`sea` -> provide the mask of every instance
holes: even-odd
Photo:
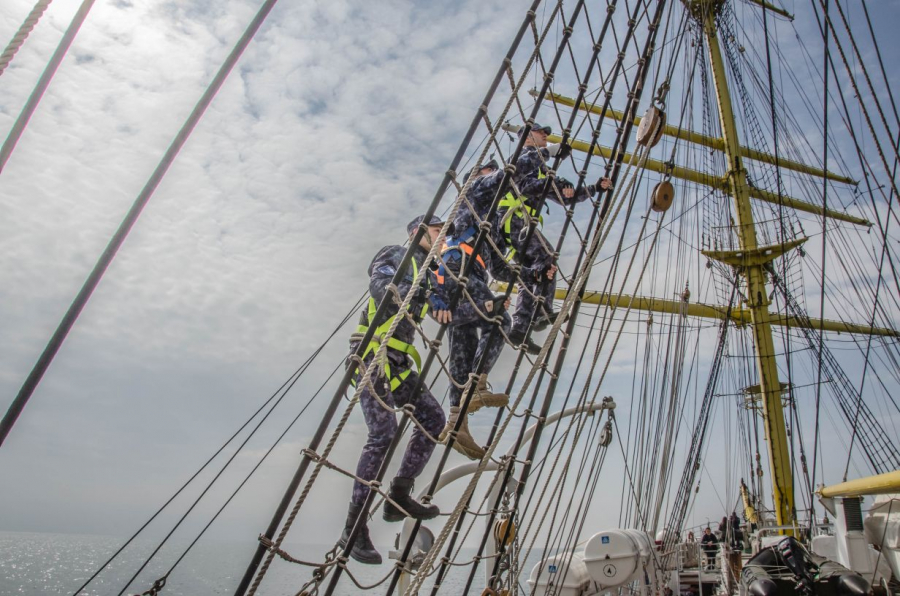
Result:
[[[0,596],[38,596],[73,595],[124,542],[124,538],[107,536],[16,532],[0,532]],[[172,571],[160,596],[197,596],[233,593],[248,564],[254,548],[253,544],[211,540],[198,542]],[[130,546],[79,594],[94,596],[143,593],[152,587],[154,580],[165,575],[184,551],[184,545],[172,545],[161,550],[158,556],[132,583],[128,583],[159,542],[144,541]],[[258,595],[295,596],[312,576],[310,567],[288,563],[276,558],[261,585]],[[389,548],[378,545],[386,561],[380,566],[365,566],[351,561],[350,571],[361,585],[372,585],[392,571],[391,561],[386,556]],[[471,567],[451,567],[441,589],[442,594],[462,594]],[[334,545],[291,544],[284,547],[294,558],[311,561],[322,560],[323,554]],[[363,592],[346,577],[342,577],[335,592],[337,596],[357,595]],[[484,586],[483,562],[477,572],[469,594],[480,594]],[[533,554],[521,576],[520,585],[525,586],[531,567],[540,558]],[[476,549],[462,549],[459,560],[474,557]],[[367,592],[371,594],[385,594],[388,582]],[[431,579],[425,585],[431,587]]]

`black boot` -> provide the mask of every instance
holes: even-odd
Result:
[[[388,496],[407,512],[415,519],[422,520],[428,520],[434,518],[440,513],[439,508],[435,505],[419,503],[411,497],[413,486],[413,479],[397,477],[392,481]],[[384,521],[393,522],[401,521],[405,519],[404,513],[389,501],[385,501],[383,512]]]
[[[558,312],[553,312],[548,315],[544,314],[538,315],[532,325],[532,330],[535,332],[540,332],[544,330],[549,326],[555,324],[559,314]]]
[[[361,527],[360,527],[349,555],[355,560],[363,564],[378,565],[382,563],[382,557],[376,549],[369,536],[366,520],[360,520]],[[339,545],[343,548],[347,546],[347,541],[363,506],[352,503],[351,502],[344,530],[339,541]]]
[[[515,346],[520,346],[524,347],[527,353],[533,355],[538,355],[542,347],[534,343],[530,338],[526,338],[526,333],[518,329],[514,328],[509,332],[508,337],[509,341]]]

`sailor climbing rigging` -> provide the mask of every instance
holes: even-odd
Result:
[[[461,401],[467,382],[475,382],[475,388],[465,413],[473,413],[484,407],[505,407],[509,400],[508,395],[490,391],[487,386],[487,377],[499,357],[504,345],[503,337],[493,331],[498,325],[504,334],[509,332],[511,320],[507,311],[509,300],[503,296],[495,296],[490,290],[485,256],[490,257],[490,253],[475,254],[469,243],[474,227],[466,227],[471,232],[460,238],[449,238],[442,249],[440,266],[436,273],[433,300],[443,305],[450,304],[450,298],[458,289],[460,276],[466,267],[466,260],[474,258],[476,262],[470,269],[465,290],[452,312],[452,321],[448,330],[449,344],[449,369],[452,379],[449,390],[450,402],[450,416],[440,438],[445,441],[462,414]],[[472,436],[464,417],[452,447],[471,459],[481,459],[485,453]],[[476,172],[471,172],[466,176],[489,174],[498,168],[493,160]],[[477,375],[476,369],[483,358],[482,373]],[[459,216],[456,222],[466,223]]]
[[[435,447],[435,439],[444,427],[445,415],[437,400],[423,384],[419,395],[412,395],[419,376],[411,365],[420,366],[420,357],[413,345],[415,329],[412,323],[403,316],[389,342],[384,361],[372,383],[364,387],[360,395],[360,403],[368,429],[368,437],[357,466],[356,474],[359,479],[369,481],[375,478],[398,426],[395,414],[391,409],[410,404],[415,407],[413,417],[420,423],[415,427],[396,476],[392,482],[389,493],[390,498],[416,519],[431,519],[439,514],[438,506],[416,502],[411,496],[414,480],[422,472]],[[385,295],[406,251],[402,246],[382,247],[368,268],[370,299],[367,308],[362,312],[360,326],[351,338],[351,351],[355,351],[359,340],[371,324],[377,305]],[[444,223],[433,216],[426,224],[427,230],[414,250],[408,273],[398,285],[399,295],[404,296],[409,292],[419,267],[425,260]],[[357,561],[367,564],[380,564],[382,559],[369,537],[366,520],[360,520],[361,526],[350,554]],[[362,510],[370,488],[358,480],[354,484],[348,515],[340,543],[344,546]],[[381,336],[391,326],[394,317],[400,316],[398,307],[392,304],[388,312],[390,318],[380,324],[370,345],[363,353],[363,362],[368,365],[377,352]],[[426,290],[423,286],[410,306],[410,313],[415,320],[421,320],[428,309]],[[382,514],[386,521],[402,521],[406,515],[387,500]],[[420,216],[408,223],[407,231],[412,239],[425,218]],[[449,312],[438,306],[432,311],[435,317],[447,317]],[[362,375],[361,367],[357,373],[357,382]]]
[[[542,219],[536,208],[548,176],[547,161],[552,157],[566,157],[571,149],[566,145],[547,145],[548,136],[552,131],[550,127],[535,123],[525,141],[524,148],[516,164],[515,185],[520,194],[511,191],[501,200],[495,224],[495,236],[501,238],[509,250],[506,261],[516,260],[522,267],[519,277],[519,291],[509,339],[515,344],[523,344],[533,353],[536,347],[527,336],[528,330],[541,331],[554,322],[556,317],[552,307],[555,294],[557,265],[553,247],[537,228],[527,240],[530,219],[537,217],[540,224]],[[552,187],[546,198],[565,206],[584,201],[592,196],[596,190],[592,184],[576,190],[573,184],[564,178],[557,176],[555,182],[559,196]],[[510,268],[497,260],[491,274],[496,278],[510,283],[514,282]],[[602,190],[611,189],[611,180],[602,178],[599,185]],[[536,313],[536,305],[542,299],[543,305],[540,313]]]

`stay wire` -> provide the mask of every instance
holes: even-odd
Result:
[[[616,2],[612,2],[607,7],[607,17],[598,39],[595,45],[595,54],[591,62],[592,65],[595,61],[597,52],[599,52],[599,47],[605,37],[608,25]],[[493,444],[495,435],[501,418],[502,412],[498,412],[497,416],[488,439],[488,444]],[[513,371],[513,375],[509,380],[506,391],[510,391],[523,356],[521,352],[518,357]],[[566,228],[571,220],[572,216],[572,209],[567,209],[566,219],[560,239],[557,245],[557,252],[564,236]],[[581,173],[576,191],[582,187],[584,179],[586,175],[587,159]],[[593,70],[593,66],[590,66],[587,70],[585,76],[589,76]],[[542,191],[541,197],[546,196],[547,188]],[[582,84],[580,98],[583,94],[584,87]],[[443,577],[443,570],[441,570],[439,577]],[[453,545],[453,539],[451,539],[450,549]],[[465,513],[463,511],[459,518],[462,518]],[[595,131],[594,142],[596,142],[596,129]],[[483,547],[484,539],[478,553]],[[589,150],[588,154],[589,158],[591,154]],[[574,119],[575,114],[571,115]],[[582,255],[584,250],[582,247]],[[579,255],[579,263],[581,257]],[[578,266],[576,263],[576,270]]]
[[[76,596],[83,590],[105,569],[171,504],[224,450],[266,407],[272,400],[281,395],[273,408],[277,406],[290,389],[311,365],[322,350],[360,307],[364,299],[365,293],[344,317],[341,322],[326,339],[270,397],[222,444],[194,474],[173,494],[166,501],[116,552],[114,552],[72,595]],[[251,434],[256,432],[257,428]]]
[[[545,416],[545,412],[549,405],[549,397],[552,393],[552,388],[558,376],[561,363],[561,356],[558,355],[556,367],[551,378],[551,387],[548,387],[541,412],[541,417]],[[526,458],[526,461],[531,461],[533,457],[532,453],[539,441],[542,425],[538,425],[535,435],[532,439],[529,449],[529,454]],[[574,318],[577,312],[578,301],[571,302],[572,296],[572,290],[565,301],[572,304],[573,312],[569,328],[563,338],[568,338],[571,331],[571,327],[574,322]],[[594,238],[589,254],[591,260],[595,257],[600,245],[601,236],[598,233]],[[587,270],[579,275],[575,287],[575,291],[579,293],[583,291]],[[516,492],[516,500],[521,499],[521,493],[524,487],[524,482],[526,470],[523,468],[522,478]],[[612,197],[608,195],[602,212],[604,216],[608,208],[609,203]],[[612,178],[614,185],[618,175],[618,169],[615,169]],[[534,375],[534,370],[532,370],[526,383],[526,387],[530,382]],[[554,332],[560,327],[561,322],[557,321],[554,325]],[[466,590],[471,586],[472,576],[470,575]],[[535,401],[537,394],[537,388],[532,397],[532,402]],[[547,343],[540,353],[544,354],[547,350]],[[524,393],[524,389],[520,394],[518,400],[522,399]],[[477,478],[470,482],[470,490]],[[491,576],[496,577],[496,572],[492,572]],[[639,92],[635,97],[639,100]],[[484,547],[483,540],[480,548]],[[631,130],[628,126],[626,131]],[[629,110],[633,110],[633,105]],[[503,550],[501,546],[501,555]],[[525,469],[529,466],[526,464]],[[552,341],[548,338],[548,342]],[[564,309],[567,307],[564,304]],[[561,350],[560,354],[564,353]],[[504,544],[501,540],[501,545]],[[566,312],[564,310],[560,312]]]
[[[827,347],[823,347],[823,359],[829,368],[829,373],[834,382],[830,388],[847,422],[851,429],[863,422],[865,432],[859,435],[866,456],[876,473],[883,473],[900,466],[900,452],[887,438],[887,434],[860,394],[858,394],[840,364]],[[812,326],[807,315],[791,294],[775,271],[770,269],[769,272],[777,290],[781,292],[791,313],[801,323],[798,327],[803,333],[808,344],[812,347],[817,346],[816,337],[812,335]]]
[[[489,221],[496,215],[499,205],[500,199],[506,192],[511,179],[511,172],[507,170],[495,195],[485,220]],[[451,435],[445,448],[442,453],[440,462],[429,487],[429,493],[434,490],[440,473],[446,463],[454,437]],[[529,65],[525,70],[526,75],[536,58],[540,56],[540,48],[553,22],[550,21],[538,40],[534,51],[529,59]],[[403,550],[400,565],[405,564],[412,546],[413,540],[421,525],[417,521]],[[553,64],[549,70],[554,71],[561,57],[571,32],[571,26],[566,29],[559,48],[556,53]],[[524,144],[529,127],[533,125],[533,115],[526,126],[525,133],[519,140],[510,161],[517,161]],[[502,122],[515,99],[524,79],[516,84],[509,102],[503,114],[498,118],[498,122]],[[485,241],[486,235],[485,230],[481,228],[472,247],[473,253],[477,253]],[[471,385],[461,403],[461,411],[465,412],[471,398],[474,385]],[[447,529],[456,521],[453,517],[459,515],[460,511],[455,511],[441,533],[440,541],[445,540]],[[343,556],[346,556],[359,528],[357,523],[348,539]],[[393,592],[399,579],[400,566],[393,576],[387,592],[389,595]],[[386,465],[395,445],[393,441],[385,457],[385,461],[378,472],[380,477]],[[540,101],[549,88],[550,79],[547,78],[537,99]],[[471,259],[463,270],[463,277],[468,276],[475,261]],[[326,595],[330,594],[336,584],[338,573],[336,573],[329,584]],[[435,354],[434,350],[430,350],[423,370],[427,370]],[[450,308],[454,308],[461,295],[457,291],[450,301]],[[476,375],[483,371],[485,361],[483,357],[477,366]],[[436,339],[440,340],[447,327],[443,324]],[[481,476],[482,467],[473,474],[473,482]],[[496,327],[491,333],[488,344],[496,339]],[[462,416],[453,431],[458,431],[463,421]],[[560,8],[558,3],[553,13],[554,17]],[[530,21],[526,20],[522,27],[526,27]],[[511,286],[506,292],[507,298],[511,291]],[[538,108],[537,104],[533,110],[536,114]],[[413,390],[414,395],[418,389],[418,385]],[[426,557],[426,562],[430,565],[430,560]],[[579,9],[582,3],[578,3]]]
[[[676,493],[676,497],[667,526],[673,533],[664,543],[663,551],[671,550],[673,537],[680,535],[684,522],[691,494],[698,471],[701,453],[706,438],[708,424],[713,403],[712,397],[715,393],[725,354],[730,314],[734,306],[738,288],[739,278],[735,275],[732,282],[731,296],[727,303],[726,317],[722,321],[719,332],[716,346],[699,415],[693,431],[686,464]]]
[[[649,72],[648,63],[652,57],[660,21],[666,4],[665,0],[660,0],[657,4],[656,11],[648,25],[649,33],[641,53],[642,58],[641,65],[634,82],[635,86],[630,96],[625,119],[627,123],[620,131],[616,149],[618,156],[612,169],[611,180],[615,186],[624,158],[624,139],[630,134],[633,114],[641,97],[643,85]],[[561,348],[541,409],[541,417],[545,416],[550,404],[550,399],[560,372],[565,351]],[[516,491],[514,509],[517,509],[529,474],[530,466],[526,464],[522,469]],[[526,461],[533,460],[532,455],[540,438],[542,425],[538,426],[531,443]],[[580,302],[575,301],[572,315],[564,342],[567,342]],[[591,261],[599,250],[599,242],[605,235],[601,236],[599,234],[595,236],[591,251]],[[599,221],[604,222],[612,196],[608,194]],[[581,276],[586,281],[591,268],[588,261]],[[629,170],[640,152],[635,152],[629,165]],[[497,562],[490,577],[496,577]],[[501,540],[500,553],[504,552],[504,545]],[[607,226],[606,234],[611,229],[612,221]],[[493,588],[493,580],[489,587]]]
[[[842,88],[838,85],[837,90],[843,106],[847,127],[855,146],[857,155],[861,165],[864,169],[867,163],[865,159],[857,137],[849,123],[849,109],[845,100]],[[825,24],[817,20],[823,38],[827,38],[828,32]],[[878,217],[877,209],[875,207],[873,190],[870,185],[868,193],[872,201],[876,216]],[[826,53],[825,59],[832,70],[836,70],[833,60],[831,60],[830,55]],[[886,230],[882,230],[879,224],[879,230],[882,234],[885,242],[889,242],[886,234]],[[864,180],[869,186],[869,177],[865,175]],[[895,192],[891,192],[891,197],[895,196]],[[891,263],[892,271],[894,265]],[[895,284],[897,279],[895,273]],[[840,259],[840,252],[838,256]]]
[[[227,505],[233,500],[254,474],[280,443],[325,387],[329,383],[344,364],[343,358],[341,359],[327,378],[323,382],[297,415],[279,436],[223,504],[186,549],[166,573],[167,578],[224,510]]]
[[[900,127],[900,114],[898,114],[897,106],[894,97],[891,84],[887,76],[878,41],[875,35],[872,23],[867,6],[866,0],[862,0],[861,4],[874,50],[877,58],[879,69],[889,100],[889,104],[892,108],[896,124]]]
[[[900,121],[890,84],[886,76],[881,55],[865,2],[862,3],[866,20],[878,60],[879,67],[888,93],[896,122],[900,129]],[[884,230],[884,241],[881,254],[878,279],[877,278],[871,324],[875,324],[875,313],[878,302],[879,293],[883,277],[882,269],[888,246],[887,239],[887,230],[890,223],[890,218],[888,218]],[[869,335],[867,343],[859,391],[862,395],[865,377],[869,362],[869,358],[872,342],[872,335]],[[851,443],[843,478],[846,482],[855,436],[855,427],[854,434],[851,438]],[[891,179],[895,179],[900,156],[896,156],[894,161]],[[890,199],[888,203],[888,211],[890,211],[895,193],[892,188],[890,195]],[[900,132],[898,132],[898,140],[894,143],[895,149],[900,143]],[[854,41],[854,50],[859,54]],[[869,83],[871,90],[871,81]]]
[[[0,447],[4,441],[47,370],[106,271],[159,184],[199,121],[260,27],[278,0],[265,0],[223,63],[184,123],[136,199],[76,296],[20,390],[0,424]],[[85,0],[41,79],[49,84],[49,79],[71,42],[94,1]],[[0,150],[0,172],[15,143],[10,137]],[[29,102],[32,110],[43,91],[36,90]]]
[[[158,545],[119,593],[119,596],[123,594],[161,549],[226,470],[242,451],[247,444],[277,407],[307,369],[308,365],[297,375],[287,383],[287,387],[265,415],[261,419],[225,463],[221,469],[207,485],[200,494]],[[293,426],[300,418],[343,364],[342,358],[333,371],[276,440],[269,449],[259,460],[243,480],[168,571],[164,577],[168,577],[225,508],[249,480]],[[357,305],[309,359],[310,364],[359,307]]]
[[[545,553],[556,552],[561,548],[567,527],[569,536],[565,543],[573,545],[572,549],[565,549],[570,556],[578,534],[579,519],[583,523],[594,494],[594,488],[601,472],[608,450],[598,440],[596,450],[591,458],[591,466],[587,473],[587,478],[580,499],[575,507],[576,492],[578,481],[573,487],[567,506],[563,508],[564,513],[562,520],[557,521],[557,516],[563,501],[558,498],[554,508],[553,517],[551,521],[551,528],[556,528],[555,537],[552,532],[548,533],[541,552]],[[524,556],[520,556],[519,575],[522,571],[522,563],[527,562],[539,535],[542,522],[535,531],[534,535],[525,552]],[[603,427],[609,425],[613,416],[610,410],[607,425],[602,424],[601,417],[597,417],[597,423],[594,429],[588,433],[588,441],[596,440],[593,435]],[[585,477],[584,471],[588,461],[588,450],[584,449],[576,479]],[[564,558],[560,577],[565,577],[570,561]],[[543,565],[533,583],[537,585],[544,570]],[[574,456],[575,440],[568,460]],[[568,519],[573,510],[573,524],[569,524]],[[510,578],[510,582],[518,580],[518,575]],[[560,489],[553,494],[562,494]]]
[[[576,450],[587,425],[589,428],[587,433],[588,441],[592,440],[594,434],[602,426],[602,410],[600,415],[583,410],[571,418],[561,440],[561,444],[545,477],[543,473],[532,475],[530,479],[531,488],[528,502],[540,491],[534,506],[522,508],[520,515],[520,528],[516,531],[518,541],[528,544],[521,560],[526,562],[548,516],[552,510],[550,527],[559,529],[565,526],[565,518],[571,508],[578,484],[587,464],[587,449],[582,451],[577,473],[573,475],[577,481],[570,492],[569,503],[564,509],[566,515],[562,521],[556,519],[565,500],[559,497],[565,494],[565,486],[570,477],[569,468],[577,456]],[[563,465],[555,481],[553,481],[556,469],[561,460]],[[543,553],[550,552],[547,547],[552,539],[549,532]],[[563,455],[565,444],[569,442],[571,437],[567,455]],[[549,494],[553,500],[544,507],[544,502]],[[528,522],[526,526],[523,522],[527,516]],[[549,448],[545,460],[550,454]]]
[[[815,487],[816,469],[819,451],[820,413],[823,364],[824,332],[825,284],[825,275],[827,252],[827,235],[828,219],[823,216],[822,221],[823,234],[822,241],[820,299],[820,317],[818,355],[817,362],[817,379],[815,403],[815,419],[813,449],[813,467],[811,485]],[[829,104],[828,89],[829,61],[830,57],[829,38],[823,31],[824,56],[823,78],[823,115],[824,121],[823,158],[824,168],[827,172],[828,158],[828,108]],[[823,181],[823,207],[827,212],[828,200],[828,186],[827,181]],[[825,0],[824,15],[828,15],[831,0]],[[815,517],[813,508],[810,524],[810,530]]]
[[[461,161],[475,133],[485,119],[487,108],[508,70],[508,66],[533,20],[540,0],[534,0],[509,48],[503,62],[497,71],[484,97],[481,106],[474,116],[466,133],[425,214],[426,219],[431,216],[455,176],[455,169]],[[311,459],[306,453],[298,466],[291,482],[286,490],[265,534],[270,539],[274,536],[310,465]],[[265,549],[259,545],[236,591],[236,596],[243,596],[249,589],[254,592],[273,559],[270,555],[263,564]],[[347,369],[310,443],[309,449],[315,451],[323,439],[343,394],[349,385],[353,371]],[[386,319],[390,298],[386,295],[379,305],[372,322],[362,339],[354,355],[359,358],[374,335],[374,331],[381,322]],[[404,276],[412,258],[413,248],[424,235],[426,229],[421,225],[411,241],[411,246],[404,256],[392,281],[396,285]],[[305,500],[321,468],[317,463],[296,503],[290,519],[294,517]],[[383,357],[386,352],[386,344],[400,320],[395,320],[376,353],[376,358]],[[450,214],[454,215],[472,182],[471,178],[463,187]],[[361,379],[363,384],[369,383],[375,368],[374,360]],[[450,226],[446,223],[437,238],[438,243],[442,243]],[[349,408],[344,414],[335,432],[340,431],[349,416]],[[424,265],[430,264],[435,256],[437,247],[433,246]],[[412,297],[408,294],[399,308],[407,308]],[[425,364],[426,369],[433,359],[434,353],[432,348]],[[332,439],[326,447],[326,452],[331,450],[336,435],[332,432]],[[487,151],[486,146],[476,165],[481,163]],[[504,191],[509,179],[507,175],[502,184]],[[420,271],[417,283],[421,281],[424,271]],[[440,340],[444,330],[443,326],[436,341]],[[282,537],[288,528],[287,523],[282,530]],[[263,568],[256,572],[262,562]],[[359,531],[357,523],[354,532]],[[254,585],[249,584],[256,578]],[[508,111],[510,104],[503,111]]]
[[[598,129],[603,120],[598,118],[597,125],[593,127],[592,144],[587,153],[588,157],[585,162],[576,185],[576,193],[583,187],[588,165],[593,152],[592,150],[598,136]],[[588,68],[587,75],[591,75],[593,63],[596,59],[617,2],[611,2],[607,8],[607,18],[598,40],[595,45],[595,51],[591,62],[592,66]],[[566,394],[566,398],[561,408],[565,410],[586,352],[582,350],[570,383],[569,390]],[[567,208],[566,217],[560,237],[556,244],[556,253],[560,253],[565,237],[567,228],[572,220],[573,214],[571,208]],[[584,248],[582,248],[575,266],[576,271],[578,269],[584,254]],[[551,435],[550,442],[552,443],[559,429],[559,425],[555,425]],[[576,100],[574,105],[579,105],[583,98],[583,90]],[[592,226],[596,205],[593,213],[592,211],[591,221],[588,225],[589,230]],[[589,335],[585,340],[586,344],[589,339]],[[609,92],[614,91],[611,86]],[[584,85],[579,86],[582,90]],[[615,81],[611,84],[615,86]],[[596,311],[594,320],[596,320]]]
[[[852,86],[858,101],[858,106],[861,110],[869,129],[874,144],[886,173],[889,174],[891,169],[888,165],[879,137],[876,131],[868,110],[854,76],[854,70],[849,63],[831,18],[826,14],[823,19],[827,31],[830,31],[836,47],[847,72],[848,79]],[[893,142],[893,137],[887,124],[878,98],[871,86],[871,82],[868,76],[868,71],[864,62],[860,60],[859,68],[863,73],[873,93],[872,98],[885,127]],[[849,33],[849,26],[839,2],[836,2],[836,7]],[[895,194],[899,194],[894,179],[888,179]],[[897,146],[892,143],[891,147],[894,151],[895,157],[900,158]],[[850,32],[851,42],[855,49],[855,40]],[[823,8],[825,0],[817,0]]]
[[[60,65],[93,6],[95,0],[82,0],[82,1],[38,81],[7,136],[3,144],[0,148],[0,174],[3,171],[11,155]],[[13,40],[5,50],[3,55],[4,59],[11,51],[13,55],[18,48],[15,47],[16,41],[25,31],[29,22],[35,22],[42,12],[48,2],[39,1]],[[0,435],[0,446],[5,438],[5,433]],[[9,60],[13,59],[10,54]]]

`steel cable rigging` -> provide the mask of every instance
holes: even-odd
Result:
[[[278,0],[265,0],[237,41],[185,121],[99,258],[51,337],[37,362],[29,374],[0,424],[0,446],[19,416],[98,285],[109,266],[176,157],[232,70],[275,5]],[[0,151],[0,172],[3,167],[42,94],[93,4],[93,0],[84,0],[25,108]]]
[[[283,384],[254,411],[241,425],[143,524],[72,594],[75,596],[80,593],[97,578],[140,534],[192,484],[229,445],[262,413],[262,417],[211,481],[207,482],[201,492],[201,496],[195,499],[189,509],[193,509],[245,447],[250,439],[258,432],[262,424],[283,401],[289,392],[309,369],[326,346],[358,311],[365,298],[363,294],[328,336]],[[307,410],[321,391],[324,384],[313,394],[267,452],[257,463],[241,484],[242,487],[285,435]],[[121,590],[124,592],[160,549],[167,543],[168,539],[189,514],[188,510],[160,543],[152,554],[145,559],[141,567]],[[175,566],[165,575],[170,575]],[[187,554],[186,549],[180,558]],[[268,411],[263,413],[268,406]]]
[[[563,312],[565,312],[565,308],[564,307]],[[533,376],[533,375],[532,374],[532,376]],[[520,395],[521,395],[521,394],[520,393]],[[445,527],[446,527],[446,526],[445,525]]]
[[[607,11],[607,15],[599,37],[594,47],[594,54],[592,57],[592,63],[596,59],[596,55],[599,51],[604,36],[614,9],[616,4],[615,0],[609,4]],[[606,103],[604,110],[608,108],[609,102],[611,97],[610,92],[614,86],[624,58],[624,54],[620,51],[619,58],[613,68],[613,78],[608,93]],[[557,244],[556,252],[558,253],[564,239],[566,230],[572,219],[572,209],[567,209],[566,218],[560,238]],[[584,183],[584,179],[586,175],[586,171],[592,151],[588,150],[588,156],[582,168],[576,188],[580,188]],[[510,392],[520,363],[524,354],[520,354],[517,359],[512,375],[507,385],[506,391]],[[498,412],[488,440],[489,444],[493,442],[501,418],[502,412]],[[596,125],[592,125],[594,132],[592,139],[592,147],[597,141],[598,136],[597,132],[602,120],[602,118]],[[446,569],[446,564],[442,562],[442,567],[439,572],[437,585],[439,585],[444,573]],[[588,229],[592,227],[594,218],[597,212],[598,204],[595,203]],[[454,545],[456,538],[455,533],[448,546],[448,557]],[[633,28],[636,21],[633,17],[629,24],[629,35]],[[571,128],[572,121],[571,119],[568,125],[563,125],[563,129],[567,131]],[[581,255],[575,265],[576,271],[581,261]],[[479,557],[484,544],[484,538],[482,539],[482,545],[479,549]],[[635,3],[635,11],[639,10],[640,4]],[[464,516],[464,511],[458,523],[461,524]],[[469,585],[471,585],[472,576],[470,575]],[[584,84],[580,88],[583,94]],[[588,74],[593,70],[589,67]],[[590,118],[588,114],[585,118]],[[565,409],[565,403],[562,408]],[[553,429],[555,434],[556,428]],[[551,444],[553,440],[551,437]]]
[[[640,100],[645,80],[649,70],[649,59],[653,52],[655,39],[665,2],[658,2],[655,15],[649,25],[649,33],[642,52],[642,60],[635,78],[629,100],[629,104],[625,110],[627,124],[619,130],[620,139],[624,139],[621,144],[617,141],[618,158],[612,168],[612,174],[611,178],[615,185],[618,178],[624,155],[623,151],[624,141],[628,139],[633,118],[627,115],[633,115]],[[541,429],[540,426],[529,448],[529,452],[517,485],[516,496],[516,506],[521,496],[524,485],[528,477],[529,467],[528,462],[532,460]],[[546,416],[550,403],[550,398],[560,371],[565,351],[561,349],[541,410],[541,418]],[[590,272],[592,262],[599,246],[598,240],[603,239],[597,231],[591,253],[591,257],[586,265],[584,277]],[[574,317],[577,313],[578,303],[576,303],[569,327],[563,341],[567,343],[574,321]],[[600,217],[601,225],[606,219],[608,198]],[[629,165],[629,170],[636,159],[641,159],[639,153],[635,152]],[[492,580],[489,587],[494,588],[493,580],[496,576],[497,563],[495,562],[495,571],[491,573]],[[629,182],[628,192],[635,181],[633,177]],[[500,549],[501,555],[505,544],[501,541]],[[644,152],[643,160],[646,160],[648,152]],[[628,178],[627,170],[624,178]],[[612,227],[607,227],[607,231]]]
[[[428,365],[429,366],[430,362],[434,355],[434,350],[431,350],[429,354],[429,359],[430,360],[426,361],[425,368],[423,368],[423,371],[427,370]],[[508,180],[508,172],[506,178],[505,176],[504,182],[501,188],[500,192],[505,192],[506,181]],[[483,238],[483,232],[478,239],[475,244],[475,248],[477,251],[478,244]],[[334,574],[336,575],[332,577],[332,587],[336,579],[335,579],[338,574]],[[460,200],[465,194],[465,186],[460,196]],[[493,209],[492,207],[492,212],[495,211],[496,207],[497,200],[495,198],[495,205]],[[301,501],[298,501],[298,506],[302,501],[303,495],[301,495]],[[517,151],[521,149],[521,141],[517,150]],[[391,329],[388,333],[389,336],[392,331]],[[437,339],[440,339],[440,331]],[[470,399],[467,395],[466,400]],[[499,79],[500,74],[499,72],[498,77]],[[370,374],[371,370],[367,372]],[[352,542],[352,537],[350,538],[351,542]],[[528,22],[526,19],[526,25]],[[304,495],[307,493],[304,491]],[[503,71],[501,69],[501,74]],[[258,585],[258,582],[255,583]],[[498,195],[499,197],[499,192]],[[390,451],[389,454],[390,456]],[[318,465],[317,468],[318,470]]]
[[[865,454],[874,472],[883,473],[900,467],[900,453],[892,443],[886,439],[886,434],[878,420],[847,377],[839,363],[827,347],[823,346],[821,353],[821,360],[825,369],[834,381],[829,386],[841,411],[852,430],[861,424],[864,432],[859,435]],[[783,284],[782,279],[773,271],[769,271],[775,286],[784,298],[789,310],[796,319],[801,322],[800,328],[813,351],[819,349],[819,342],[807,315]]]

